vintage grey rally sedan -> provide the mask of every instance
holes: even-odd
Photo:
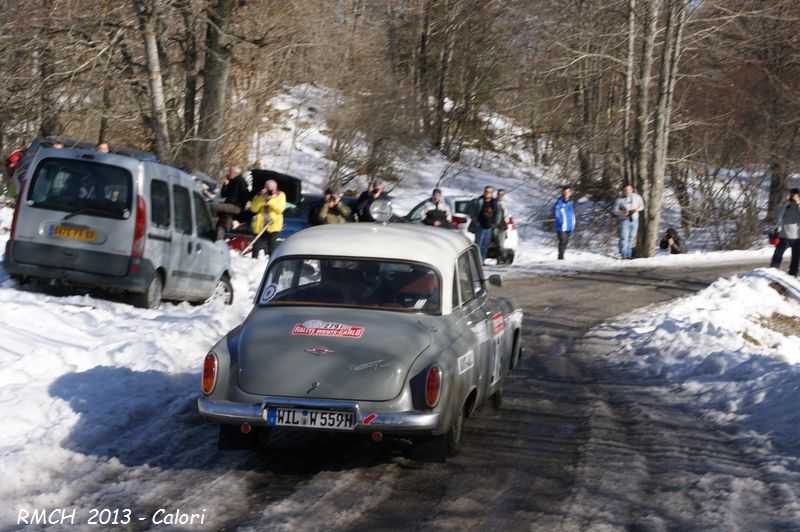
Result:
[[[505,377],[519,360],[522,313],[506,299],[488,297],[487,280],[499,285],[499,277],[485,278],[477,248],[458,232],[416,225],[359,223],[313,227],[291,236],[273,253],[256,295],[255,306],[244,322],[216,344],[204,359],[199,414],[221,424],[220,448],[243,448],[264,440],[272,427],[324,431],[364,432],[379,442],[385,435],[405,438],[443,460],[460,452],[463,420],[486,401],[500,402]]]

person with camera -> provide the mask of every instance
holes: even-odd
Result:
[[[449,228],[452,220],[452,216],[449,207],[442,197],[440,188],[434,188],[430,199],[423,205],[422,214],[422,223],[426,225],[437,227]]]
[[[622,259],[632,259],[632,249],[635,245],[638,229],[639,213],[643,210],[644,206],[643,200],[641,196],[633,191],[632,185],[626,185],[623,189],[623,195],[617,199],[611,211],[619,218],[620,224],[620,233],[619,250]]]
[[[264,251],[267,255],[271,255],[277,246],[277,236],[283,227],[283,212],[286,206],[286,194],[279,190],[275,180],[270,179],[266,182],[264,187],[252,200],[250,209],[254,214],[252,221],[252,229],[255,235],[252,245],[252,258],[258,258],[261,251]]]
[[[771,263],[771,267],[776,268],[780,268],[784,252],[787,248],[791,248],[791,259],[788,274],[797,277],[800,264],[800,189],[793,187],[790,191],[788,201],[781,206],[778,211],[777,216],[776,228],[779,232],[779,240],[772,257]]]
[[[317,215],[319,224],[335,224],[347,222],[347,218],[351,213],[350,208],[341,201],[340,195],[336,194],[332,188],[328,188],[325,192],[325,197]]]
[[[368,185],[368,189],[360,195],[356,210],[358,221],[365,222],[375,222],[370,212],[370,207],[374,201],[381,200],[388,200],[389,197],[384,190],[384,183],[379,180],[374,180]]]
[[[660,242],[659,246],[661,249],[668,250],[670,254],[681,254],[686,253],[686,246],[675,229],[670,226],[665,232]]]

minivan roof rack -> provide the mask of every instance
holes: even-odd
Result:
[[[95,144],[76,140],[71,138],[60,136],[49,136],[39,140],[41,147],[51,147],[54,142],[61,142],[67,148],[72,148],[90,151],[94,151],[96,146]],[[153,153],[135,149],[115,146],[109,146],[109,152],[113,154],[121,155],[145,162],[159,162],[157,156]]]

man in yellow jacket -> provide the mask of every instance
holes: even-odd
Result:
[[[285,193],[279,190],[275,180],[268,180],[260,193],[253,198],[250,209],[255,214],[252,220],[252,229],[257,239],[253,245],[252,252],[252,257],[257,258],[262,250],[268,255],[272,254],[277,245],[277,236],[283,228],[283,212],[286,206],[286,198]]]

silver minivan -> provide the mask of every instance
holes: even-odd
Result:
[[[103,153],[85,149],[41,148],[36,151],[24,176],[4,257],[4,269],[19,281],[36,280],[67,286],[93,287],[130,295],[134,305],[149,308],[158,307],[162,298],[200,302],[218,296],[230,305],[233,297],[229,274],[229,252],[224,242],[217,240],[217,231],[204,200],[193,178],[179,169],[131,154]]]

